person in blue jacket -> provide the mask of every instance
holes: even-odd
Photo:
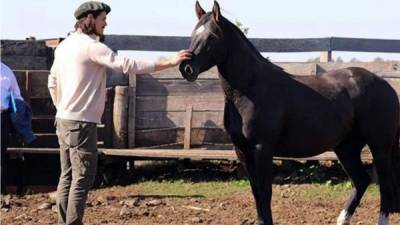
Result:
[[[30,108],[24,101],[21,95],[19,87],[13,71],[1,61],[0,88],[1,93],[0,97],[1,117],[1,168],[0,166],[1,174],[1,193],[5,193],[6,181],[6,177],[7,157],[6,153],[9,142],[11,138],[11,130],[15,130],[22,138],[26,146],[27,145],[31,145],[36,139],[36,138],[31,129],[31,122],[32,116]]]

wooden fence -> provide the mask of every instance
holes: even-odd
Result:
[[[330,62],[332,59],[331,55],[333,51],[364,52],[375,52],[396,53],[400,53],[400,40],[376,39],[348,38],[331,37],[326,38],[316,38],[294,39],[282,39],[248,38],[260,52],[321,52],[320,62]],[[122,35],[108,35],[106,38],[106,44],[116,51],[121,50],[150,51],[179,51],[177,50],[188,48],[190,41],[189,37],[142,36]]]
[[[102,124],[99,125],[99,145],[104,153],[111,155],[122,155],[149,158],[174,158],[178,155],[190,155],[194,158],[193,152],[174,152],[165,150],[166,148],[179,149],[199,148],[213,150],[215,158],[230,158],[235,156],[231,150],[223,154],[216,150],[233,149],[230,140],[223,128],[223,115],[224,99],[215,67],[199,76],[197,82],[188,82],[182,78],[177,68],[167,70],[151,74],[143,74],[135,76],[127,76],[110,72],[109,83],[126,84],[108,90],[106,106]],[[400,52],[400,40],[353,39],[345,38],[318,38],[314,39],[250,39],[261,52],[301,52],[318,51],[324,57],[334,51],[391,52]],[[57,143],[53,125],[55,109],[51,102],[47,87],[47,79],[48,71],[35,71],[24,70],[16,72],[20,87],[24,87],[25,99],[31,104],[34,115],[33,128],[42,140],[42,147],[46,147],[46,153],[56,152]],[[400,93],[400,62],[395,60],[390,62],[346,63],[277,63],[290,73],[300,75],[318,75],[330,70],[352,66],[363,67],[383,77]],[[185,48],[189,45],[189,37],[126,36],[128,35],[107,35],[106,44],[116,51],[122,50],[175,51]],[[15,148],[14,151],[29,151],[19,148]],[[203,156],[209,157],[208,152],[203,151]],[[321,60],[330,61],[328,57]],[[148,149],[157,148],[153,152]],[[49,40],[54,46],[54,40]],[[121,153],[122,149],[126,152]]]

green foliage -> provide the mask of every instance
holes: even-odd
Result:
[[[235,20],[235,23],[234,24],[246,35],[248,34],[249,28],[250,27],[244,27],[244,26],[239,20]]]
[[[326,180],[327,180],[327,173],[325,173],[321,167],[314,165],[312,165],[308,167],[303,169],[300,169],[299,172],[298,177],[299,175],[298,182],[302,183],[307,182],[316,183],[320,183]]]
[[[352,185],[350,181],[345,182],[337,184],[333,184],[329,181],[324,184],[319,184],[311,185],[308,187],[304,189],[304,195],[305,197],[309,197],[316,198],[314,197],[333,198],[342,197],[347,198],[349,195],[352,189]],[[374,184],[373,184],[368,187],[368,188],[366,192],[366,196],[374,197],[378,197],[379,195],[379,189],[378,185]]]

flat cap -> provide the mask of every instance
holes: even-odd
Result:
[[[111,9],[107,4],[97,1],[89,1],[82,4],[75,10],[74,15],[76,19],[79,19],[84,17],[91,13],[99,11],[104,11],[108,14],[111,10]]]

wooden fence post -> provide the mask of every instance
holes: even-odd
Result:
[[[184,149],[190,149],[191,139],[191,135],[192,121],[193,107],[192,105],[188,105],[186,109],[186,115],[184,135]]]
[[[136,108],[136,76],[134,73],[133,75],[129,75],[129,99],[128,118],[128,148],[134,148],[135,146],[135,122],[136,114],[135,116]]]
[[[323,63],[332,62],[332,53],[331,51],[327,51],[325,52],[321,52],[320,55],[320,62]]]
[[[25,73],[25,101],[29,104],[27,105],[31,106],[31,75],[29,70],[26,70]]]
[[[128,131],[128,103],[129,95],[127,86],[115,86],[115,92],[113,112],[113,128],[114,126],[113,135],[113,148],[126,148],[128,143],[127,137]]]
[[[108,148],[112,148],[113,146],[113,133],[114,128],[113,123],[113,112],[114,92],[114,88],[107,88],[106,95],[106,100],[105,107],[103,115],[102,122],[104,125],[104,127],[102,131],[104,144],[104,147]]]

